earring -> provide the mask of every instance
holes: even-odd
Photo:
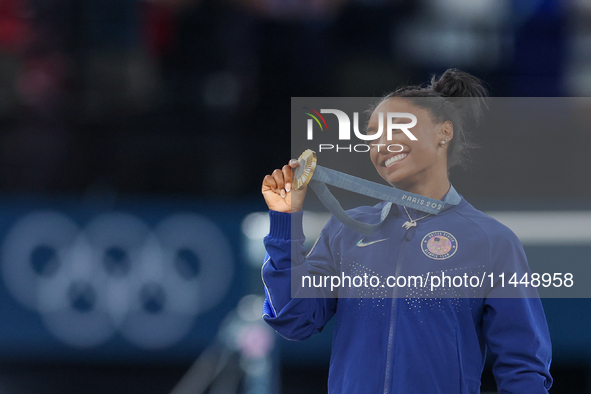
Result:
[[[441,145],[444,145],[447,141],[449,139],[445,139],[445,140],[441,142]]]

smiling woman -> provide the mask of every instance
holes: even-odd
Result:
[[[381,177],[393,186],[411,192],[438,199],[447,193],[449,186],[447,175],[448,169],[463,162],[469,149],[474,146],[468,140],[464,124],[478,121],[482,113],[486,92],[480,80],[466,73],[450,68],[438,79],[433,78],[430,85],[426,87],[411,86],[399,89],[382,99],[373,111],[368,124],[368,133],[383,129],[381,113],[404,112],[415,114],[418,124],[411,130],[417,138],[413,140],[399,129],[392,135],[392,139],[388,140],[389,135],[381,134],[378,143],[389,144],[395,143],[403,147],[394,153],[386,150],[372,149],[371,159]]]
[[[384,135],[377,141],[381,143],[395,143],[401,146],[399,152],[393,153],[375,148],[370,151],[371,160],[380,176],[390,184],[400,189],[433,198],[440,199],[446,194],[449,188],[449,183],[447,179],[447,152],[449,145],[444,144],[453,137],[453,124],[449,121],[439,123],[434,121],[428,110],[415,106],[412,102],[400,97],[394,97],[383,101],[375,110],[369,121],[369,127],[373,128],[378,121],[377,112],[397,112],[401,111],[413,113],[417,118],[417,124],[412,130],[417,139],[413,141],[401,132],[393,133],[391,141],[387,141]]]
[[[480,287],[486,277],[496,278],[502,274],[520,277],[530,273],[526,257],[520,242],[508,228],[473,207],[449,184],[448,169],[463,162],[470,147],[466,125],[480,117],[486,92],[478,78],[452,68],[425,87],[405,87],[383,98],[373,110],[368,125],[368,132],[377,134],[369,156],[379,175],[395,188],[446,202],[437,215],[400,205],[389,205],[384,201],[372,207],[358,207],[347,212],[350,217],[366,223],[381,223],[376,232],[365,236],[331,218],[308,255],[303,252],[302,207],[307,189],[292,189],[292,174],[299,164],[295,159],[263,179],[262,192],[270,211],[270,233],[265,239],[266,254],[262,270],[266,299],[263,309],[264,320],[289,340],[303,340],[321,331],[329,320],[335,319],[328,393],[478,393],[487,351],[491,354],[498,391],[504,393],[547,393],[552,384],[550,372],[551,345],[543,308],[535,290],[522,288],[506,289],[492,282]],[[379,113],[411,113],[418,121],[411,130],[414,140],[400,128],[393,130],[388,125],[395,120]],[[394,152],[378,147],[394,143],[398,149]]]

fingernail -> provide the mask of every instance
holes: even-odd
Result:
[[[284,197],[285,199],[286,195],[285,189],[281,189],[280,194],[283,199]]]
[[[290,161],[290,165],[292,165],[292,166],[298,163],[298,160],[294,159],[291,159]]]
[[[285,184],[285,188],[286,192],[290,192],[291,190],[291,184],[292,183],[288,182]]]

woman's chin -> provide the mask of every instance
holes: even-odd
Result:
[[[413,175],[408,173],[405,169],[399,168],[394,169],[388,169],[379,171],[380,176],[390,185],[396,188],[400,189],[404,189],[405,186],[408,186],[410,180],[409,178]]]
[[[405,179],[406,177],[402,174],[393,174],[389,173],[391,174],[383,174],[382,177],[387,183],[394,187],[398,188],[401,184],[405,183]]]

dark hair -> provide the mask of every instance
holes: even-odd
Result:
[[[486,105],[487,90],[481,80],[465,72],[455,69],[448,69],[437,79],[435,75],[427,86],[410,86],[402,87],[384,97],[379,103],[394,97],[402,97],[411,101],[414,105],[428,110],[431,114],[434,121],[439,122],[451,121],[454,127],[454,137],[450,142],[447,154],[447,161],[448,169],[457,165],[465,165],[468,152],[477,146],[470,142],[467,127],[475,127],[482,116],[483,109]]]

